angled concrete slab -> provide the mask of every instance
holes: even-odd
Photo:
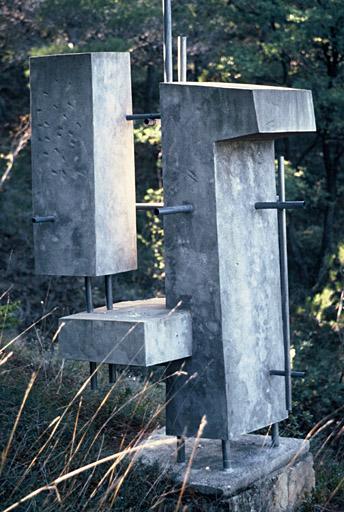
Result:
[[[40,57],[30,59],[31,118],[32,138],[33,216],[55,216],[55,222],[34,224],[34,249],[36,273],[50,275],[83,276],[107,275],[137,269],[136,242],[135,182],[133,132],[132,124],[126,121],[125,116],[132,112],[130,53],[99,53],[71,54]]]
[[[192,337],[191,316],[189,312],[176,309],[170,310],[166,308],[165,299],[157,298],[139,301],[116,303],[113,309],[99,308],[90,313],[84,312],[64,317],[59,320],[59,353],[61,357],[66,359],[148,367],[192,356]]]

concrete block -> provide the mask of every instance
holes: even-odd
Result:
[[[166,309],[165,299],[148,299],[150,300],[116,303],[112,311],[105,308],[99,308],[90,313],[84,312],[61,318],[59,322],[60,326],[59,341],[59,353],[61,357],[67,359],[148,367],[184,358],[190,357],[192,353],[192,338],[191,315],[188,311],[170,310]]]
[[[217,440],[201,439],[191,459],[195,444],[195,438],[186,439],[186,460],[184,464],[176,463],[176,440],[164,434],[164,428],[156,431],[147,439],[142,442],[142,451],[140,451],[140,460],[147,466],[158,463],[165,478],[171,478],[177,486],[185,482],[187,490],[211,498],[223,511],[227,507],[230,512],[249,512],[253,511],[276,512],[292,512],[312,490],[315,483],[312,455],[309,451],[309,442],[300,439],[288,438],[280,438],[280,447],[271,448],[271,440],[270,436],[254,435],[244,435],[231,442],[230,459],[230,469],[227,473],[222,470],[221,442]]]
[[[178,363],[170,365],[173,377],[168,380],[166,429],[169,435],[196,435],[202,416],[206,415],[207,421],[204,438],[231,439],[286,418],[284,378],[269,376],[269,370],[284,368],[277,216],[276,210],[255,210],[255,201],[276,201],[274,158],[274,138],[301,131],[313,131],[315,127],[311,93],[307,91],[236,84],[161,84],[161,102],[164,192],[167,207],[190,202],[194,208],[194,213],[164,217],[167,306],[171,308],[181,302],[193,315],[193,354],[184,367],[186,374],[176,374]]]
[[[54,215],[56,219],[54,223],[34,224],[34,249],[36,273],[50,275],[83,276],[107,275],[132,270],[137,268],[134,156],[132,123],[126,122],[125,115],[132,113],[130,53],[109,53],[68,54],[34,58],[30,60],[31,111],[32,137],[33,214],[39,216]]]

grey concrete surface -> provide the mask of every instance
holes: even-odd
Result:
[[[202,417],[206,416],[207,424],[204,434],[206,438],[230,439],[286,418],[284,382],[282,377],[270,377],[269,369],[283,369],[283,348],[276,211],[256,211],[253,204],[258,201],[274,201],[276,197],[273,139],[279,136],[315,129],[311,91],[232,84],[188,84],[161,84],[161,102],[164,192],[167,207],[190,202],[194,208],[194,214],[169,216],[164,219],[166,280],[166,297],[168,308],[181,302],[183,307],[191,311],[193,322],[193,356],[185,365],[185,374],[175,375],[168,381],[167,392],[168,397],[166,426],[168,434],[194,436]],[[170,364],[171,374],[179,368],[180,363]]]
[[[242,508],[235,508],[241,512],[245,510],[280,511],[293,510],[293,506],[312,490],[314,483],[313,458],[309,452],[309,443],[303,440],[291,438],[280,438],[280,446],[276,448],[271,448],[271,440],[270,436],[254,435],[244,435],[235,440],[231,441],[230,460],[230,469],[227,473],[222,470],[221,442],[217,440],[201,439],[198,446],[194,452],[195,438],[186,439],[186,462],[182,464],[176,462],[176,443],[171,443],[172,439],[162,429],[155,432],[147,439],[142,442],[143,448],[140,454],[140,459],[144,464],[151,465],[157,462],[161,469],[161,473],[180,485],[185,481],[189,489],[208,496],[231,498],[230,504],[241,504]],[[247,508],[247,504],[261,504],[265,502],[266,508]],[[187,478],[187,469],[191,470]]]
[[[55,223],[34,224],[34,249],[36,273],[49,275],[84,276],[107,275],[137,269],[136,244],[135,180],[133,134],[132,123],[125,120],[126,114],[132,113],[130,58],[129,53],[101,53],[92,53],[57,55],[30,59],[31,116],[32,138],[33,214],[39,216],[56,215]]]
[[[191,314],[186,311],[166,309],[165,299],[147,299],[149,300],[116,303],[113,310],[108,310],[104,307],[96,309],[91,313],[84,312],[64,317],[59,320],[59,356],[66,359],[78,360],[148,367],[192,356],[192,337]]]

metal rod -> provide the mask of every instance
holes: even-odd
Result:
[[[105,278],[105,285],[106,303],[106,307],[108,311],[113,310],[113,302],[112,281],[112,275],[106,275]],[[116,365],[114,364],[110,364],[108,365],[109,371],[109,383],[112,384],[116,382],[117,378],[117,372]]]
[[[271,427],[272,445],[274,447],[278,447],[280,443],[279,442],[279,425],[278,423],[274,423]]]
[[[141,114],[131,114],[126,115],[126,120],[129,121],[140,121],[161,119],[161,114],[159,113],[143,113]]]
[[[56,216],[52,215],[48,215],[50,216],[33,216],[32,218],[32,222],[35,223],[40,223],[55,222],[56,220]]]
[[[164,75],[164,82],[173,82],[173,69],[172,46],[172,19],[171,0],[162,0],[163,10],[164,41],[163,46]]]
[[[290,351],[290,335],[289,312],[289,300],[288,277],[287,246],[286,219],[286,209],[278,210],[279,253],[280,257],[280,275],[281,287],[282,309],[283,338],[284,348],[284,362],[285,382],[286,404],[286,409],[290,412],[292,408],[291,389],[291,374]],[[285,182],[284,161],[284,157],[280,156],[278,162],[278,194],[280,202],[285,202]]]
[[[306,372],[300,371],[291,371],[290,374],[292,378],[303,378],[306,374]],[[270,375],[277,376],[285,376],[285,371],[279,370],[270,370]]]
[[[114,364],[110,364],[108,365],[109,371],[109,382],[110,384],[114,384],[116,382],[117,378],[117,366]]]
[[[163,207],[164,206],[163,203],[136,203],[136,211],[146,211],[155,210]]]
[[[112,310],[113,308],[113,302],[112,283],[112,275],[106,275],[105,278],[105,286],[106,302],[106,306],[107,310]]]
[[[187,37],[185,36],[178,36],[178,82],[186,82],[187,80]]]
[[[85,278],[85,289],[86,309],[89,314],[93,311],[92,287],[91,277],[87,276]],[[93,390],[97,389],[97,373],[95,373],[91,378],[91,383],[90,381],[91,389]],[[90,375],[92,375],[95,371],[97,367],[96,363],[92,362],[89,363],[90,371]]]
[[[185,204],[187,205],[182,205],[166,207],[162,207],[156,208],[154,209],[154,213],[157,215],[168,215],[180,213],[192,213],[193,211],[193,206],[189,204]]]
[[[287,209],[297,209],[304,208],[305,206],[305,201],[278,201],[276,202],[259,202],[255,203],[255,209],[276,209],[280,210]]]
[[[89,313],[93,311],[93,307],[92,290],[92,286],[91,277],[86,276],[85,279],[85,289],[86,309],[88,313]]]
[[[230,442],[227,440],[222,440],[222,452],[223,466],[223,470],[225,471],[229,471],[230,469],[230,457],[229,459],[230,453]]]
[[[177,463],[185,463],[185,438],[182,436],[177,436]]]
[[[90,382],[91,390],[96,390],[98,386],[97,375],[97,364],[94,362],[90,362],[89,367],[90,365],[90,372],[91,378]]]

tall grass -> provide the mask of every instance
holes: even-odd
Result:
[[[107,367],[101,366],[98,371],[99,388],[96,392],[89,389],[88,365],[80,363],[61,363],[55,356],[48,344],[44,350],[38,336],[36,344],[26,338],[29,332],[34,332],[38,322],[28,327],[20,336],[8,337],[8,333],[3,335],[0,350],[0,412],[1,418],[0,441],[1,458],[0,467],[0,511],[39,511],[144,511],[148,510],[169,511],[225,510],[219,501],[204,498],[188,491],[186,479],[181,488],[175,487],[171,480],[167,481],[157,466],[148,468],[140,463],[139,455],[149,433],[164,422],[164,371],[144,375],[123,369],[113,385],[107,383]],[[317,469],[318,485],[313,496],[304,503],[303,510],[343,511],[341,493],[344,471],[340,460],[343,454],[341,442],[344,423],[339,418],[342,411],[334,411],[317,422],[305,436],[314,441],[313,448]],[[290,435],[297,426],[292,421],[286,424],[285,432]],[[185,475],[190,472],[197,445],[197,441]],[[198,432],[200,438],[206,421],[205,417]]]

